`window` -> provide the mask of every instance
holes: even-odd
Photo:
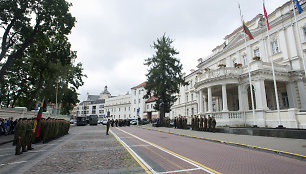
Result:
[[[92,114],[96,114],[96,110],[92,110]]]
[[[141,94],[141,90],[139,90],[139,96]]]
[[[136,95],[136,90],[134,90],[134,95]]]
[[[243,61],[245,66],[246,64],[247,66],[248,62],[247,55],[246,54],[242,56]]]
[[[260,52],[259,48],[256,48],[254,51],[254,58],[255,56],[260,57]]]
[[[151,104],[151,108],[153,108],[153,104]]]
[[[136,111],[135,107],[134,109],[134,113]]]
[[[272,50],[272,54],[275,54],[280,52],[278,44],[278,42],[279,41],[275,40],[271,42]]]
[[[138,103],[140,103],[140,99],[139,98]]]
[[[190,88],[194,87],[193,86],[193,81],[191,79],[190,84]]]
[[[147,109],[149,109],[149,105],[147,105]]]
[[[134,99],[134,104],[136,104],[136,99]]]
[[[188,102],[188,94],[186,94],[186,102]]]
[[[193,94],[191,94],[191,101],[193,101]]]

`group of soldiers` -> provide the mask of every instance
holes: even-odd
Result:
[[[187,125],[187,117],[186,116],[182,117],[184,116],[178,116],[180,117],[175,117],[174,120],[174,127],[176,128],[183,129],[187,129],[188,128]]]
[[[114,127],[130,126],[130,120],[128,119],[121,119],[117,120],[117,119],[115,120],[111,119],[113,120],[108,119],[106,127],[106,135],[109,135],[109,130],[110,126],[112,127],[116,126]]]
[[[50,119],[52,118],[45,119],[41,119],[40,122],[41,124],[39,129],[40,131],[37,135],[37,131],[33,130],[33,127],[35,119],[33,118],[34,119],[21,118],[17,123],[16,127],[15,128],[15,134],[14,138],[13,145],[16,145],[16,150],[15,155],[19,155],[23,152],[27,152],[28,150],[32,150],[32,143],[34,143],[38,142],[42,140],[44,144],[45,143],[51,140],[62,136],[68,134],[69,129],[70,125],[69,121],[64,120],[60,119]]]
[[[199,118],[199,116],[191,116],[191,126],[192,130],[200,131],[215,132],[216,122],[215,118],[210,116],[210,114],[207,119],[205,114],[203,117],[202,114]]]

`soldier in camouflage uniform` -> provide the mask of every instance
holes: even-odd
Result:
[[[210,115],[208,117],[208,131],[211,132],[212,128],[212,119]]]
[[[19,155],[22,154],[21,149],[21,134],[22,134],[21,130],[22,132],[21,127],[21,123],[22,125],[21,121],[22,121],[20,118],[15,127],[15,131],[14,142],[16,146],[15,153],[15,155]]]
[[[215,132],[216,122],[215,118],[213,116],[212,118],[212,132]]]
[[[204,117],[204,131],[207,131],[207,123],[208,121],[205,114]]]
[[[192,115],[191,116],[191,127],[193,131],[194,129],[194,119]]]
[[[203,118],[201,114],[200,117],[200,131],[203,131]]]
[[[20,128],[21,134],[20,133],[21,141],[22,152],[27,152],[27,147],[26,149],[27,145],[26,130],[27,129],[26,124],[26,118],[23,118],[21,122]]]
[[[27,151],[30,150],[34,149],[32,147],[32,143],[33,127],[32,120],[27,120],[26,123],[26,138],[27,142],[26,140],[27,147]]]
[[[108,131],[109,133],[110,124],[110,120],[108,118],[107,124],[106,135],[110,135],[109,134]]]

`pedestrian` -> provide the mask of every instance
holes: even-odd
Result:
[[[109,135],[110,121],[110,119],[108,119],[107,124],[106,135]]]
[[[212,119],[210,115],[208,117],[208,131],[211,132],[212,130]]]
[[[114,127],[114,120],[112,118],[111,123],[111,127]]]
[[[213,116],[212,118],[212,132],[215,132],[216,122],[215,118]]]

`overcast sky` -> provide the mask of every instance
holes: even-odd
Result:
[[[151,47],[152,43],[164,34],[175,40],[172,46],[181,53],[177,56],[183,65],[183,72],[190,73],[190,69],[196,69],[197,59],[208,56],[213,48],[224,42],[223,38],[228,34],[241,25],[237,2],[239,1],[245,21],[249,21],[258,14],[263,12],[261,0],[69,0],[73,5],[70,10],[73,16],[76,17],[77,23],[69,37],[72,44],[72,49],[78,52],[78,57],[77,62],[82,62],[84,71],[88,78],[84,78],[85,85],[80,87],[78,91],[80,101],[85,100],[86,93],[93,94],[98,94],[103,91],[105,85],[107,85],[109,90],[112,95],[122,95],[129,91],[131,87],[138,85],[146,80],[147,67],[143,65],[145,59],[153,55],[154,51]],[[288,0],[266,0],[265,3],[268,14],[286,2]]]

